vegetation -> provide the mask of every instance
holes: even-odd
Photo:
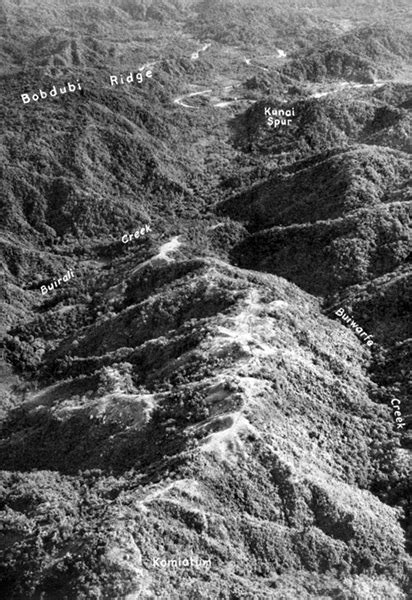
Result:
[[[338,2],[334,0],[279,1],[104,0],[72,2],[42,0],[24,3],[4,2],[0,18],[5,27],[1,45],[4,134],[0,145],[3,228],[0,243],[5,275],[0,307],[3,327],[0,452],[0,595],[10,600],[257,599],[336,598],[406,600],[410,569],[410,380],[410,155],[411,88],[404,70],[412,54],[406,0]],[[23,105],[19,95],[80,79],[85,91]],[[264,114],[265,106],[296,108],[292,126],[269,130]],[[339,306],[352,315],[375,340],[371,350],[333,315]],[[211,570],[159,568],[154,559],[210,558]],[[110,75],[135,71],[150,62],[154,76],[143,83],[110,86]],[[76,274],[64,287],[42,296],[40,289],[70,269]],[[407,431],[397,432],[391,401],[398,397]],[[124,245],[120,238],[149,223],[151,234]],[[377,78],[393,79],[381,87],[370,85]]]

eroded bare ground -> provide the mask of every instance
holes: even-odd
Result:
[[[272,3],[108,3],[69,5],[44,0],[36,5],[4,5],[5,39],[0,51],[8,69],[3,73],[6,135],[2,146],[5,229],[0,240],[4,261],[1,465],[1,592],[5,598],[26,600],[249,599],[408,599],[410,565],[410,380],[410,81],[411,38],[404,3],[395,1],[391,10],[357,2],[333,9],[319,1],[306,9],[280,2],[274,15]],[[19,95],[81,77],[85,93],[23,104]],[[110,86],[110,75],[151,68],[154,76],[143,84]],[[295,107],[291,127],[268,128],[265,108]],[[371,347],[335,314],[340,306],[374,339]],[[39,290],[71,268],[76,276],[45,295]],[[398,429],[392,399],[397,397],[405,427]]]

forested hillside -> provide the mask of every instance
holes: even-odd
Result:
[[[1,106],[1,249],[2,263],[0,391],[0,595],[8,600],[312,600],[409,600],[411,578],[411,298],[411,196],[412,22],[408,2],[243,0],[5,0],[0,8]]]

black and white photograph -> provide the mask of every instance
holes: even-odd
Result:
[[[412,131],[412,5],[410,0],[0,0],[0,255],[0,599],[5,600],[412,600]]]

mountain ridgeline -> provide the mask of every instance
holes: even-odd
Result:
[[[2,316],[0,476],[0,595],[11,600],[288,600],[303,599],[408,600],[411,580],[410,470],[412,443],[411,334],[411,201],[412,17],[404,0],[390,2],[313,0],[304,3],[266,0],[100,0],[90,3],[85,0],[5,0],[0,8],[2,79],[1,202]],[[267,122],[272,111],[283,111],[278,124]],[[72,81],[76,91],[61,92]]]

